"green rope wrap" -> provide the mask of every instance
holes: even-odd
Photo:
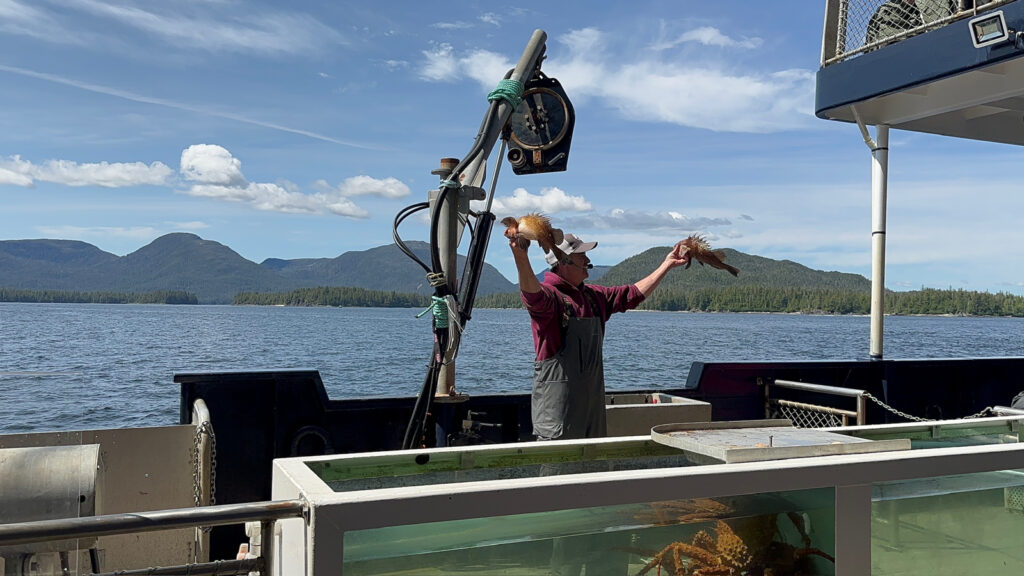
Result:
[[[432,312],[434,319],[434,324],[435,328],[448,328],[449,324],[449,312],[446,299],[438,296],[432,296],[432,305],[415,316],[419,318],[428,312]]]
[[[439,186],[447,188],[457,189],[462,187],[461,183],[455,180],[441,179]]]
[[[522,99],[522,94],[524,90],[524,86],[522,82],[510,79],[504,79],[499,82],[497,86],[488,96],[488,101],[504,100],[510,104],[513,109],[517,108]]]

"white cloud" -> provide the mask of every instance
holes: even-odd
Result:
[[[0,64],[0,71],[7,72],[76,88],[95,93],[102,94],[131,101],[171,108],[200,114],[229,119],[239,122],[271,129],[305,136],[315,139],[358,148],[371,149],[375,147],[360,143],[341,140],[306,130],[282,125],[251,118],[232,112],[221,111],[160,98],[152,97],[110,87],[88,83],[51,74]]]
[[[738,40],[725,35],[715,27],[700,27],[683,33],[672,40],[657,42],[651,48],[658,51],[665,50],[684,43],[698,43],[702,45],[719,47],[753,49],[760,47],[763,42],[761,38],[743,38]]]
[[[477,50],[472,52],[466,57],[459,60],[459,66],[466,71],[466,75],[475,80],[484,86],[489,86],[493,89],[509,70],[515,67],[515,63],[501,55],[483,50]]]
[[[576,53],[584,52],[597,55],[604,52],[603,48],[606,43],[604,39],[604,34],[597,29],[593,28],[585,28],[583,29],[573,30],[565,34],[558,38],[559,42],[567,46],[571,52]]]
[[[30,187],[34,185],[32,177],[20,172],[0,166],[0,185],[11,185],[25,187]]]
[[[331,187],[325,180],[318,180],[313,185],[323,193],[337,193],[344,197],[359,196],[374,196],[393,199],[408,196],[411,192],[408,186],[395,178],[391,177],[377,179],[369,176],[361,175],[346,179],[336,187]]]
[[[459,77],[457,62],[454,57],[453,52],[453,48],[450,44],[442,43],[432,49],[421,52],[427,58],[420,71],[421,78],[430,81],[440,81],[446,79],[453,79]]]
[[[539,195],[530,194],[525,188],[518,188],[514,190],[512,195],[507,197],[495,197],[492,206],[492,212],[501,217],[510,215],[517,216],[532,212],[540,212],[548,215],[561,212],[574,212],[590,210],[592,205],[582,196],[570,196],[557,187],[543,188]],[[474,203],[474,208],[483,208],[484,202]]]
[[[673,232],[678,234],[698,232],[706,232],[708,228],[715,226],[724,226],[732,224],[729,220],[724,218],[698,217],[689,217],[675,211],[657,212],[649,212],[619,209],[614,209],[605,214],[589,214],[572,216],[564,220],[564,226],[577,229],[630,230],[640,230]]]
[[[312,194],[305,194],[298,191],[296,186],[290,182],[274,183],[262,183],[248,182],[241,171],[241,162],[222,146],[200,144],[191,146],[183,151],[180,170],[183,177],[194,184],[184,192],[193,196],[246,203],[257,210],[291,213],[329,213],[354,218],[367,218],[369,213],[337,192],[323,192]],[[399,188],[387,180],[377,181],[379,190],[394,190]]]
[[[229,151],[218,145],[199,144],[190,146],[182,152],[180,163],[180,169],[182,176],[188,180],[204,184],[211,184],[232,187],[244,187],[247,183],[241,171],[241,162],[232,156]]]
[[[679,69],[649,62],[622,67],[618,72],[619,82],[602,86],[597,90],[626,117],[637,121],[657,121],[718,131],[749,132],[768,132],[791,128],[801,113],[794,93],[813,88],[813,74],[808,71],[799,77],[787,72],[765,76],[736,76],[709,69]]]
[[[514,67],[514,63],[502,55],[484,50],[475,50],[462,57],[456,57],[453,47],[446,43],[441,43],[431,50],[423,51],[426,61],[421,68],[420,77],[428,81],[450,81],[466,76],[492,89],[508,70]]]
[[[66,27],[50,13],[36,6],[31,6],[19,0],[0,0],[0,34],[7,34],[29,36],[43,41],[61,44],[91,44],[90,40],[96,40],[95,35],[81,30]]]
[[[350,200],[348,196],[374,196],[391,199],[407,196],[410,192],[408,186],[393,177],[378,179],[367,176],[358,176],[346,179],[334,189],[321,180],[314,184],[320,191],[312,194],[302,193],[296,184],[283,180],[273,183],[248,182],[243,173],[241,162],[222,146],[207,144],[195,144],[182,151],[180,163],[180,176],[190,186],[183,192],[193,196],[246,203],[259,210],[293,213],[333,214],[365,219],[370,214]],[[0,159],[0,185],[31,187],[37,182],[49,182],[71,186],[128,187],[142,185],[171,186],[174,170],[161,163],[110,163],[106,162],[82,164],[66,160],[49,160],[38,166],[17,155]],[[196,229],[207,227],[205,223],[194,221],[170,224],[177,229]],[[113,234],[117,229],[103,229],[105,234]]]
[[[479,20],[484,23],[500,27],[500,19],[497,14],[491,13],[486,13],[479,16]]]
[[[41,180],[75,186],[123,187],[141,185],[164,185],[173,173],[172,169],[158,161],[148,165],[141,162],[129,163],[109,163],[105,162],[81,164],[65,160],[51,160],[44,163],[35,178]]]
[[[161,234],[158,229],[146,226],[126,227],[88,227],[66,226],[41,226],[36,228],[40,233],[49,237],[78,239],[85,238],[108,238],[113,237],[135,239],[150,239]]]
[[[180,230],[197,230],[209,228],[209,225],[201,221],[188,221],[186,222],[168,222],[166,223],[169,227]]]
[[[269,54],[305,54],[322,52],[327,46],[348,43],[341,34],[309,15],[292,12],[267,11],[251,7],[241,10],[231,4],[207,3],[185,5],[156,3],[149,9],[140,8],[132,4],[111,3],[94,0],[78,0],[67,8],[112,21],[144,33],[149,37],[161,40],[174,48],[197,49],[212,52],[227,52]]]
[[[430,25],[435,28],[446,30],[460,30],[472,28],[473,26],[472,24],[467,22],[461,21],[455,21],[451,22],[440,22]]]
[[[657,52],[627,57],[606,52],[609,39],[599,29],[588,28],[569,32],[556,40],[569,51],[566,55],[553,56],[543,64],[546,72],[570,87],[573,100],[596,98],[628,119],[643,122],[658,122],[718,131],[763,133],[781,131],[810,125],[813,118],[814,75],[812,70],[793,69],[774,71],[752,70],[745,72],[707,65],[696,65]],[[477,50],[462,56],[457,55],[451,45],[443,44],[433,50],[424,52],[427,59],[420,76],[429,81],[450,81],[463,76],[475,80],[489,91],[512,65],[511,61],[495,53]],[[694,36],[693,41],[713,42],[717,36],[706,31]]]
[[[0,157],[0,184],[11,184],[21,186],[32,186],[36,181],[49,182],[73,186],[98,186],[111,188],[126,187],[141,185],[165,185],[173,173],[172,169],[158,161],[148,165],[141,162],[129,163],[110,163],[106,162],[81,164],[67,160],[49,160],[39,165],[21,159],[18,154],[4,159]]]

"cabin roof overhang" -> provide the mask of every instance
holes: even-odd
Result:
[[[961,138],[1024,145],[1024,51],[1012,40],[981,48],[974,47],[967,19],[962,19],[933,30],[821,68],[817,74],[815,113],[819,118],[855,122],[855,111],[866,125],[885,125],[898,129],[946,135]],[[1012,30],[1024,30],[1024,2],[1014,2],[1002,6],[1007,26]]]

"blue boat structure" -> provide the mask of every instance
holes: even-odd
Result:
[[[824,361],[694,362],[685,382],[672,389],[639,389],[607,395],[608,438],[533,442],[528,394],[466,396],[455,387],[454,366],[461,331],[471,320],[476,284],[495,216],[468,208],[470,200],[488,200],[505,159],[517,175],[565,170],[572,138],[571,89],[541,72],[546,34],[537,29],[516,66],[493,92],[477,139],[463,159],[444,158],[434,171],[440,182],[427,201],[402,210],[394,221],[397,244],[401,221],[418,210],[430,210],[431,262],[420,262],[436,289],[431,360],[418,397],[331,400],[316,370],[177,374],[181,395],[178,426],[0,435],[0,561],[5,575],[90,574],[436,575],[454,573],[525,575],[783,575],[1010,574],[1024,572],[1024,409],[1012,406],[1024,386],[1024,358],[897,360],[885,356],[882,342],[889,130],[924,132],[971,140],[1024,145],[1024,0],[827,0],[815,108],[818,118],[849,123],[851,138],[863,138],[872,168],[872,314],[868,353],[864,359]],[[467,228],[470,232],[468,264],[456,279],[455,253]],[[499,146],[490,189],[485,189],[486,164],[493,147]]]

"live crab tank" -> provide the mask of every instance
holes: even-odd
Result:
[[[681,574],[833,574],[833,510],[832,489],[719,498],[676,500],[473,519],[346,532],[344,574],[361,576],[418,574],[425,575],[462,573],[511,575],[588,574],[624,576],[648,573]]]
[[[311,569],[354,575],[417,575],[466,574],[614,576],[857,574],[1024,574],[1024,446],[1019,441],[1020,420],[986,419],[966,424],[962,422],[852,428],[842,434],[870,442],[901,440],[907,449],[728,463],[644,437],[503,445],[280,460],[275,462],[275,499],[303,497],[318,504],[305,525],[295,520],[297,540],[281,540],[282,549],[313,550]]]
[[[832,488],[712,498],[678,499],[384,527],[344,532],[344,575],[428,575],[461,573],[519,575],[579,574],[600,575],[735,573],[740,574],[796,574],[834,574],[834,501]],[[335,492],[344,492],[510,479],[688,467],[713,464],[714,460],[648,440],[633,439],[577,445],[550,443],[509,449],[443,451],[418,454],[382,454],[376,457],[306,462],[307,466]]]

